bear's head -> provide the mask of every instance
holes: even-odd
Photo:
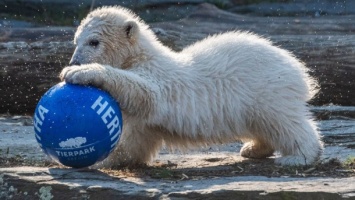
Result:
[[[74,41],[76,48],[70,62],[70,65],[78,65],[92,63],[97,63],[109,65],[120,68],[127,68],[131,62],[140,56],[140,49],[138,42],[142,29],[147,34],[152,34],[148,26],[143,22],[133,13],[129,10],[121,7],[116,6],[114,7],[103,7],[90,12],[87,17],[83,19],[75,34]]]

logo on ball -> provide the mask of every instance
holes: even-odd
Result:
[[[94,164],[105,159],[115,148],[122,132],[122,115],[118,104],[108,93],[97,88],[63,83],[59,83],[46,92],[40,100],[36,108],[34,115],[34,123],[35,137],[43,151],[50,157],[56,161],[64,165],[77,168],[86,167]]]

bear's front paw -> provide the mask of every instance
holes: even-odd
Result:
[[[86,85],[93,85],[99,87],[102,85],[104,80],[105,80],[104,67],[100,65],[96,64],[90,64],[86,65],[76,66],[65,67],[60,74],[60,79],[69,83],[75,84]]]

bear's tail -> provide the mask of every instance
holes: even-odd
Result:
[[[305,78],[308,89],[308,95],[306,97],[306,101],[310,101],[319,93],[320,89],[320,87],[318,81],[310,74],[312,74],[312,70],[308,68],[304,65],[303,65],[305,73],[306,78]]]

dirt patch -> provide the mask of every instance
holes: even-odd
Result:
[[[101,170],[104,172],[114,176],[125,177],[148,177],[156,179],[185,180],[183,179],[203,179],[216,177],[237,176],[255,176],[278,177],[331,177],[335,178],[355,176],[354,160],[343,163],[336,159],[332,159],[325,162],[320,162],[312,166],[286,167],[275,165],[273,159],[267,159],[263,160],[243,160],[243,161],[231,164],[226,164],[220,163],[220,165],[214,166],[207,166],[192,168],[180,168],[178,164],[174,163],[165,164],[159,163],[155,163],[154,165],[133,169],[107,170],[109,169]],[[212,162],[216,162],[214,159]]]
[[[275,165],[273,159],[268,159],[266,160],[244,160],[244,161],[232,164],[223,164],[215,166],[207,166],[192,168],[180,168],[178,164],[172,163],[167,164],[155,163],[154,165],[132,169],[108,170],[106,169],[101,171],[114,176],[125,177],[148,177],[158,179],[185,180],[183,179],[203,179],[216,177],[237,176],[255,176],[278,177],[346,177],[355,176],[354,163],[342,163],[335,158],[325,162],[320,162],[312,166],[292,167],[286,167]]]
[[[157,161],[149,166],[142,166],[134,168],[110,169],[102,169],[101,171],[115,177],[135,177],[159,179],[180,180],[191,179],[196,180],[217,177],[246,176],[286,177],[331,177],[335,178],[355,176],[355,158],[350,158],[344,162],[341,162],[337,159],[332,159],[325,161],[321,161],[311,166],[305,166],[291,167],[275,165],[273,159],[264,159],[260,160],[250,159],[245,159],[232,163],[226,158],[203,158],[198,162],[194,161],[196,165],[194,167],[184,166],[184,162]],[[49,160],[37,161],[28,160],[20,156],[10,157],[11,158],[0,157],[0,168],[5,167],[32,166],[54,168],[67,168]],[[210,161],[210,165],[205,163]]]

